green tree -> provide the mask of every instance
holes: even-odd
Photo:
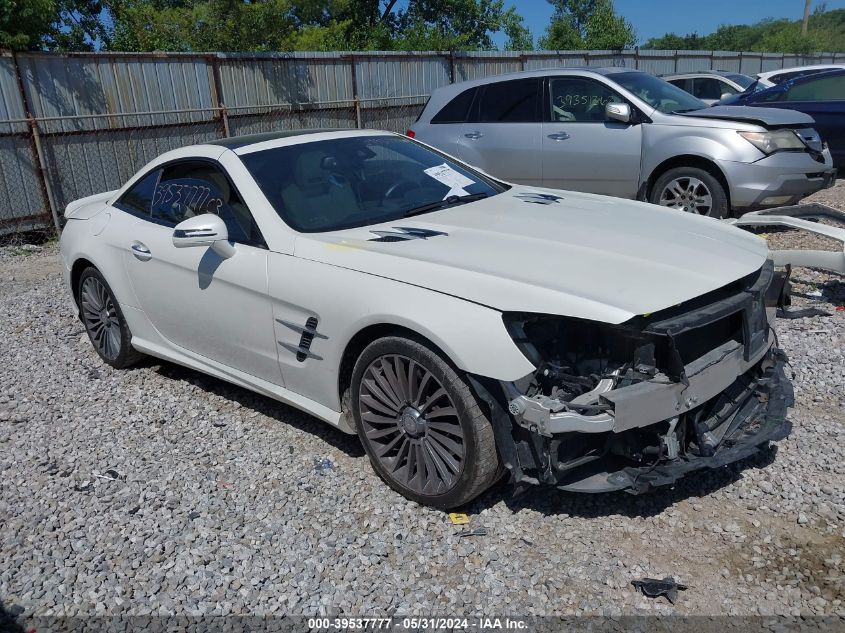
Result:
[[[635,30],[629,21],[616,13],[612,0],[548,0],[554,7],[554,15],[545,35],[539,40],[540,48],[553,50],[584,49],[608,49],[617,50],[631,47],[636,44]]]
[[[111,45],[114,50],[239,51],[304,50],[415,50],[484,49],[494,48],[492,34],[502,31],[508,36],[508,48],[531,48],[533,44],[530,34],[514,8],[504,9],[504,0],[412,0],[405,6],[394,0],[107,0],[114,27]]]
[[[509,29],[512,44],[525,44],[530,35],[522,24],[522,20],[513,8],[504,10],[504,0],[412,0],[406,9],[398,13],[398,38],[402,49],[417,50],[429,48],[443,50],[484,50],[495,49],[491,34]]]
[[[8,48],[18,50],[93,50],[97,43],[103,43],[107,33],[100,17],[103,9],[99,0],[0,0],[0,48]]]
[[[662,37],[649,39],[642,47],[647,49],[721,50],[808,54],[821,51],[828,52],[839,52],[845,50],[845,10],[826,11],[822,3],[810,16],[807,36],[801,34],[801,20],[774,19],[765,19],[750,25],[722,25],[715,32],[703,36],[693,33],[682,36],[672,33],[668,33]]]

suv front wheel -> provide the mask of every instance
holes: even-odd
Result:
[[[703,169],[691,167],[678,167],[669,170],[659,177],[652,188],[649,201],[654,204],[716,218],[723,218],[728,216],[728,201],[724,186],[712,175]]]

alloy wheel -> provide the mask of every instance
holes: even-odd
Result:
[[[86,328],[94,345],[102,356],[111,360],[115,360],[121,352],[121,336],[120,323],[114,302],[109,292],[102,282],[94,276],[84,278],[80,292],[80,301],[82,314]]]
[[[361,380],[359,392],[360,418],[364,433],[376,458],[385,468],[389,476],[401,485],[419,494],[432,495],[445,493],[455,485],[463,469],[466,452],[466,444],[457,409],[444,387],[430,371],[415,361],[402,355],[393,354],[377,357],[366,369]]]
[[[709,215],[713,206],[712,195],[705,183],[695,177],[679,177],[669,182],[661,192],[659,200],[660,205],[702,215]]]

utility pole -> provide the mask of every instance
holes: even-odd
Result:
[[[804,10],[802,26],[801,31],[802,36],[807,36],[808,30],[808,24],[810,12],[811,4],[811,0],[805,0],[805,6]]]

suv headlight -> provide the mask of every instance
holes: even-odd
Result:
[[[802,151],[806,149],[806,145],[794,130],[775,130],[764,132],[737,132],[744,138],[755,146],[762,152],[767,155],[780,151]]]

